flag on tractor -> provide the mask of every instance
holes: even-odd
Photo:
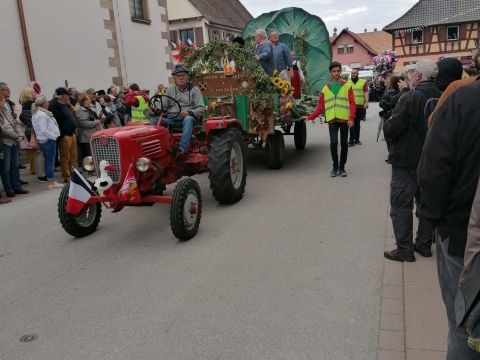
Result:
[[[141,201],[141,198],[132,165],[132,163],[129,168],[126,176],[121,188],[118,193],[118,200],[121,201],[132,202],[136,203]]]
[[[85,178],[79,173],[77,169],[73,169],[69,186],[69,192],[67,201],[66,208],[67,213],[74,215],[78,215],[82,210],[84,206],[92,196],[93,192],[91,186]]]

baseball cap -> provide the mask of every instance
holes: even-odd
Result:
[[[64,87],[58,87],[55,91],[55,95],[59,96],[64,95],[69,95],[68,90]]]
[[[424,78],[432,80],[436,78],[438,74],[439,68],[438,70],[438,66],[434,61],[430,60],[418,60],[414,65],[413,70],[414,70],[423,75]]]

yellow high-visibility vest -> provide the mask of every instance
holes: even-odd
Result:
[[[348,121],[350,117],[350,107],[348,93],[350,89],[350,83],[345,83],[340,89],[336,97],[326,84],[322,90],[322,94],[324,95],[324,104],[325,108],[324,112],[327,123],[336,119]]]
[[[354,93],[355,99],[355,104],[361,106],[365,105],[365,100],[364,86],[367,80],[359,78],[355,84],[350,78],[349,82]]]
[[[138,98],[139,106],[137,107],[131,107],[131,114],[132,120],[131,118],[132,123],[141,123],[148,122],[149,119],[146,117],[145,112],[148,108],[148,104],[143,97],[144,96],[136,96],[137,100]]]

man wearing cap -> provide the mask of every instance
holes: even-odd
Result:
[[[129,86],[129,90],[126,96],[124,101],[125,105],[131,107],[131,122],[139,124],[145,123],[145,124],[149,122],[148,111],[149,107],[148,106],[149,97],[144,91],[140,91],[140,87],[135,82]]]
[[[85,92],[89,97],[91,102],[90,109],[95,112],[100,119],[101,119],[101,110],[102,110],[101,106],[97,100],[97,92],[92,88],[88,88]]]
[[[175,83],[167,88],[166,95],[171,97],[178,101],[181,107],[180,110],[175,102],[166,100],[166,110],[175,114],[179,111],[178,115],[172,118],[166,117],[163,121],[162,125],[181,127],[183,133],[178,148],[178,152],[182,154],[188,151],[192,134],[193,126],[198,123],[204,114],[205,108],[202,94],[199,88],[191,83],[188,76],[188,70],[182,65],[176,65],[172,73]]]
[[[349,83],[354,93],[356,108],[356,113],[354,122],[354,126],[350,130],[350,135],[349,146],[362,145],[360,141],[360,129],[361,125],[360,122],[365,119],[366,109],[368,109],[369,101],[369,87],[368,83],[365,79],[359,78],[359,69],[352,69],[351,78],[348,83]]]
[[[70,178],[73,168],[77,167],[77,144],[75,135],[77,120],[70,108],[70,97],[67,89],[63,87],[60,87],[55,90],[55,97],[50,101],[48,109],[53,115],[57,121],[60,131],[60,136],[58,140],[60,159],[60,164],[62,175],[64,182],[68,182]]]
[[[434,81],[438,73],[438,66],[434,61],[418,61],[410,71],[409,76],[410,91],[401,96],[390,118],[385,120],[383,129],[389,152],[387,163],[392,165],[391,191],[390,198],[391,210],[390,214],[396,242],[396,249],[384,252],[385,258],[396,261],[415,261],[414,251],[418,252],[423,256],[431,256],[431,242],[432,226],[420,215],[416,243],[414,247],[413,240],[413,200],[418,189],[417,178],[417,169],[427,130],[427,120],[424,115],[425,104],[429,98],[439,97],[441,93]]]

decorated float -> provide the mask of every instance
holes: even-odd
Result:
[[[320,18],[298,8],[289,8],[264,14],[248,23],[242,33],[246,43],[245,48],[234,42],[213,41],[200,48],[182,48],[177,59],[190,68],[192,81],[201,89],[207,108],[205,119],[236,118],[241,124],[245,142],[252,148],[265,150],[267,166],[273,169],[281,169],[285,160],[285,150],[284,135],[293,135],[296,148],[300,151],[306,147],[307,129],[303,117],[312,111],[318,99],[318,94],[329,78],[328,68],[332,57],[328,31]],[[305,81],[295,83],[275,72],[272,77],[268,76],[252,55],[254,44],[255,31],[260,28],[270,31],[275,30],[279,33],[280,41],[286,44],[296,55],[304,75]]]

